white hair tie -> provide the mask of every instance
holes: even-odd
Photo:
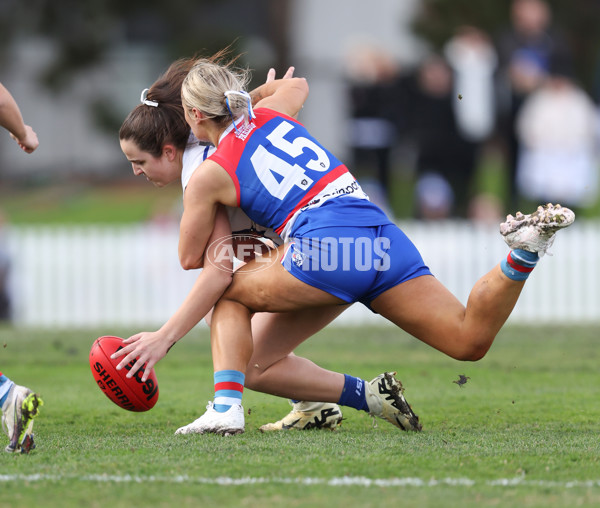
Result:
[[[158,107],[158,102],[149,100],[147,99],[147,95],[149,91],[148,87],[142,91],[140,100],[143,105],[154,107]]]
[[[229,95],[238,95],[243,97],[247,100],[248,106],[248,119],[250,120],[256,118],[252,106],[252,100],[250,94],[245,91],[241,91],[230,90],[223,92],[226,97],[226,104],[229,111],[232,116],[233,116],[229,103]]]

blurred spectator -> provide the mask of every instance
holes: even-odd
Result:
[[[455,113],[455,101],[460,101],[454,93],[453,71],[443,57],[434,54],[425,60],[413,75],[408,76],[405,80],[406,95],[402,108],[397,115],[402,129],[402,135],[412,141],[416,152],[415,170],[417,179],[415,191],[416,205],[416,217],[423,218],[466,217],[471,186],[476,161],[475,144],[464,137],[460,131]]]
[[[444,54],[454,73],[454,97],[461,99],[452,101],[459,133],[465,141],[465,154],[470,150],[470,157],[465,156],[465,162],[469,166],[465,171],[469,174],[467,183],[471,184],[485,145],[491,138],[496,126],[496,107],[495,74],[498,63],[498,57],[490,38],[486,33],[474,26],[461,26],[444,47]],[[482,195],[472,198],[468,195],[458,198],[465,201],[460,208],[461,213],[466,210],[469,218],[482,222],[496,221],[499,217],[497,213],[498,206],[497,199],[490,195]]]
[[[551,59],[559,56],[564,59],[569,59],[569,54],[565,38],[552,24],[552,13],[549,5],[543,0],[512,0],[510,13],[511,25],[500,34],[497,43],[499,59],[499,91],[501,122],[501,133],[506,145],[507,161],[509,176],[509,207],[513,208],[517,203],[516,171],[517,165],[518,144],[515,128],[516,117],[526,97],[541,85],[548,71]]]
[[[454,193],[450,185],[446,179],[438,173],[430,172],[426,172],[418,177],[415,188],[415,199],[417,207],[416,213],[418,218],[426,220],[433,220],[446,219],[452,215],[452,208],[454,204]]]
[[[353,48],[348,57],[346,68],[349,85],[351,115],[350,126],[350,143],[355,167],[365,176],[375,169],[374,184],[363,177],[365,188],[372,200],[385,209],[389,208],[391,180],[392,152],[397,136],[394,117],[399,99],[397,85],[399,73],[399,66],[392,56],[383,50],[367,45]]]
[[[444,48],[444,54],[454,73],[454,96],[461,99],[453,102],[458,128],[463,138],[477,144],[487,141],[492,134],[496,124],[496,99],[494,77],[498,62],[496,51],[488,35],[476,27],[470,26],[463,26],[458,29],[455,35],[446,44]]]
[[[474,197],[469,204],[469,218],[473,221],[478,223],[496,227],[498,223],[502,222],[506,216],[503,212],[504,208],[501,201],[497,195],[488,193],[481,193]]]
[[[5,221],[4,216],[0,210],[0,321],[6,321],[11,319],[11,301],[9,291],[10,257],[8,251],[5,247],[4,231]]]
[[[570,62],[556,56],[551,63],[549,73],[542,86],[526,99],[517,118],[517,136],[520,146],[517,168],[517,184],[519,193],[525,198],[539,202],[557,202],[575,209],[588,206],[596,202],[598,195],[598,172],[596,116],[596,107],[592,100],[575,82]]]
[[[594,70],[593,80],[592,87],[592,97],[596,104],[600,106],[600,48],[599,48],[596,62]]]

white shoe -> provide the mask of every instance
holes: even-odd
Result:
[[[414,413],[402,394],[404,390],[400,381],[394,378],[396,372],[380,374],[366,385],[366,400],[369,407],[369,414],[386,420],[402,430],[422,431],[422,426],[419,422],[418,416]]]
[[[213,433],[226,436],[243,433],[245,428],[244,411],[242,405],[232,405],[226,412],[220,413],[215,410],[213,402],[209,402],[206,407],[207,411],[202,416],[191,423],[178,429],[174,434]]]
[[[264,432],[286,430],[292,430],[327,429],[334,430],[341,425],[342,419],[342,413],[340,408],[336,403],[313,402],[300,401],[293,404],[293,409],[284,418],[274,423],[269,423],[260,427],[259,431]]]
[[[525,215],[520,212],[516,212],[516,216],[508,215],[506,221],[500,225],[500,232],[508,246],[512,249],[520,249],[538,253],[541,258],[553,244],[555,233],[560,229],[570,226],[575,221],[575,215],[573,211],[565,207],[549,203],[538,207],[534,213]]]
[[[10,441],[4,450],[7,452],[16,452],[27,453],[36,447],[33,438],[33,419],[38,413],[38,407],[44,404],[42,399],[28,388],[14,384],[10,389],[6,400],[2,408],[2,427],[7,434]]]

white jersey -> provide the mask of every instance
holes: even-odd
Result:
[[[216,151],[215,146],[201,144],[199,140],[190,132],[190,137],[182,158],[182,171],[181,178],[182,188],[184,193],[191,177],[200,164]],[[257,224],[248,217],[240,207],[226,207],[232,231],[234,234],[239,233],[253,231],[273,241],[275,245],[279,245],[283,243],[281,237],[276,233],[271,228],[267,229]]]

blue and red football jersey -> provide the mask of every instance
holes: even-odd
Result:
[[[241,119],[231,126],[222,134],[217,151],[208,157],[223,167],[231,177],[236,188],[238,204],[251,219],[264,226],[271,227],[284,238],[288,235],[294,220],[301,211],[320,206],[332,198],[348,196],[369,202],[368,198],[346,166],[314,139],[303,125],[293,118],[266,108],[259,108],[253,121],[245,125]]]

